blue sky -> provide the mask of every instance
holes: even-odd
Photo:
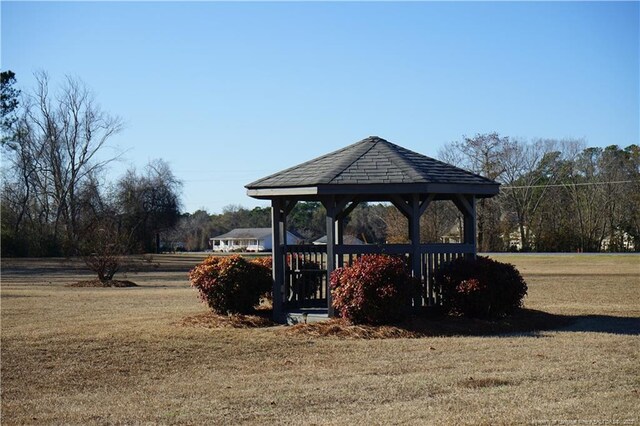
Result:
[[[33,71],[46,70],[55,83],[68,74],[80,77],[95,93],[103,109],[123,118],[127,128],[112,140],[112,145],[126,152],[124,161],[110,168],[113,180],[129,166],[143,167],[149,159],[164,158],[184,182],[183,209],[192,212],[201,207],[216,213],[228,204],[267,205],[245,196],[244,184],[375,134],[434,158],[442,145],[466,135],[493,131],[516,138],[584,138],[589,146],[639,143],[640,3],[636,2],[491,2],[324,3],[120,2],[2,2],[2,68],[15,71],[21,89],[33,87]]]

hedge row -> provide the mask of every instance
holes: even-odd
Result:
[[[411,276],[404,257],[381,255],[363,255],[351,265],[335,270],[330,277],[332,303],[338,315],[355,323],[381,324],[402,321],[410,311],[412,298],[419,294],[420,282]],[[522,301],[527,292],[527,284],[513,265],[498,262],[486,257],[479,256],[474,259],[459,258],[441,267],[435,277],[435,285],[441,290],[443,309],[450,314],[484,318],[498,318],[512,313],[522,306]],[[250,313],[258,304],[261,297],[270,295],[272,282],[271,273],[272,257],[263,257],[247,260],[238,255],[224,257],[209,257],[190,272],[191,285],[198,290],[201,298],[215,312],[223,314],[234,313]],[[319,269],[319,265],[300,258],[288,257],[287,265],[303,269]],[[314,282],[304,286],[310,291],[314,291],[320,282]]]

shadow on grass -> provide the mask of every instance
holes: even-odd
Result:
[[[90,275],[94,274],[85,267],[68,267],[62,268],[58,266],[54,266],[50,267],[36,267],[22,268],[2,267],[2,274],[6,276],[16,276],[21,277],[36,276],[41,277],[47,275],[56,276],[72,274],[85,274]]]
[[[331,337],[353,339],[376,339],[465,336],[504,337],[541,337],[547,331],[610,333],[624,335],[640,335],[640,318],[597,315],[584,315],[578,316],[560,315],[529,309],[522,309],[510,316],[497,320],[486,320],[430,314],[415,315],[403,323],[392,325],[372,325],[352,324],[343,319],[335,318],[309,323],[300,323],[279,329],[279,332],[289,335],[298,335],[314,337]],[[212,329],[221,328],[256,328],[271,327],[280,325],[271,321],[272,309],[259,309],[250,315],[222,315],[206,312],[184,318],[177,325]]]
[[[528,337],[541,337],[545,331],[596,332],[626,335],[640,335],[640,318],[589,315],[583,316],[560,315],[529,309],[522,309],[510,316],[497,320],[487,320],[439,315],[415,315],[403,323],[388,326],[353,325],[341,319],[334,319],[306,324],[298,324],[287,328],[284,332],[291,335],[305,335],[319,337],[330,337],[364,339],[466,336],[507,337],[519,336]]]
[[[617,334],[626,335],[640,335],[640,318],[634,317],[623,317],[599,315],[584,315],[580,316],[568,317],[572,319],[570,324],[562,328],[561,331],[586,332],[596,332]]]
[[[536,337],[545,331],[596,332],[626,335],[640,335],[640,318],[599,315],[580,315],[574,316],[553,314],[541,311],[528,309],[522,309],[510,316],[497,320],[485,320],[446,316],[430,318],[415,317],[402,327],[426,336],[445,336],[458,335],[481,336],[527,336]]]

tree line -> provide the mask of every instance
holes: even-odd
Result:
[[[495,180],[502,184],[499,196],[478,201],[478,250],[491,251],[510,249],[510,242],[516,233],[523,251],[581,251],[585,252],[638,250],[640,246],[640,148],[635,143],[624,148],[614,145],[605,148],[587,147],[583,140],[562,140],[544,139],[528,142],[501,136],[496,133],[478,135],[444,146],[439,155],[443,160]]]
[[[209,249],[209,239],[236,228],[271,227],[270,207],[246,208],[230,204],[219,215],[200,210],[193,213],[181,212],[180,192],[182,184],[164,160],[153,160],[142,170],[131,169],[112,182],[105,178],[109,165],[122,157],[118,153],[110,155],[109,140],[123,129],[123,120],[102,110],[89,89],[78,79],[67,77],[61,85],[53,88],[46,73],[36,73],[36,86],[25,94],[16,88],[16,76],[11,70],[1,72],[2,139],[1,238],[2,256],[69,256],[98,251],[97,245],[110,245],[109,251],[123,253],[155,252],[183,247],[191,251]],[[603,148],[587,147],[584,141],[543,139],[526,141],[490,133],[463,138],[445,145],[438,153],[439,159],[501,183],[500,195],[477,201],[478,250],[483,251],[638,251],[640,247],[640,148],[633,144],[623,148],[613,145]],[[398,243],[408,241],[408,226],[405,218],[390,203],[360,203],[348,216],[345,232],[367,243]],[[430,205],[421,219],[421,241],[426,242],[453,242],[460,238],[462,217],[451,201],[436,201]],[[288,216],[288,227],[308,242],[325,235],[325,211],[318,202],[299,202]]]
[[[102,110],[92,93],[82,81],[68,76],[59,87],[52,87],[46,73],[37,73],[35,89],[23,94],[16,86],[16,77],[12,71],[2,71],[1,76],[2,138],[1,239],[3,256],[71,256],[94,252],[98,243],[111,245],[118,252],[153,252],[159,248],[161,233],[173,228],[180,216],[179,181],[173,174],[168,164],[160,159],[151,161],[141,172],[133,168],[114,182],[105,180],[105,172],[110,164],[120,158],[119,154],[109,154],[108,141],[123,128],[122,120]]]
[[[501,184],[500,195],[477,201],[478,250],[483,251],[520,251],[563,252],[640,251],[640,148],[633,144],[624,148],[614,145],[603,148],[586,147],[584,141],[543,139],[532,141],[524,141],[490,133],[467,137],[443,146],[438,155],[441,160],[495,180]],[[173,232],[167,236],[191,251],[209,249],[209,238],[239,228],[270,226],[270,208],[245,209],[239,206],[227,206],[220,215],[200,210],[192,214],[184,213]],[[361,203],[347,218],[345,232],[369,243],[399,243],[408,241],[408,225],[404,216],[390,203]],[[421,242],[454,242],[460,239],[463,217],[451,201],[437,201],[430,204],[421,219]],[[299,202],[287,218],[288,228],[309,241],[325,235],[324,207],[319,202]]]

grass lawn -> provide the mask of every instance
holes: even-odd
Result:
[[[182,318],[207,311],[188,284],[185,272],[203,257],[193,255],[161,255],[140,263],[139,272],[120,277],[138,283],[138,288],[71,288],[64,285],[89,277],[79,261],[3,259],[1,295],[1,368],[2,424],[176,424],[300,423],[308,424],[640,424],[640,256],[572,255],[491,255],[498,260],[516,264],[530,285],[525,307],[571,317],[563,329],[513,335],[467,336],[364,340],[313,337],[283,334],[283,326],[254,329],[208,329],[180,326]]]

